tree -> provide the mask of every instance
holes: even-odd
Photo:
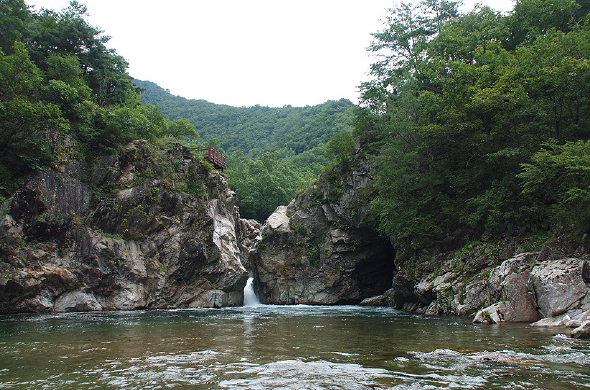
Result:
[[[154,141],[159,137],[172,136],[186,140],[188,136],[194,138],[199,135],[188,120],[170,121],[157,106],[139,105],[137,90],[126,71],[127,64],[124,59],[105,47],[108,37],[101,36],[101,31],[86,24],[86,7],[74,1],[65,9],[60,12],[49,10],[31,13],[21,0],[3,0],[0,4],[0,19],[2,23],[0,30],[0,192],[1,200],[10,195],[26,177],[54,163],[53,150],[60,147],[55,140],[65,136],[76,145],[73,149],[88,157],[111,151],[134,139]]]
[[[403,3],[396,9],[390,9],[385,24],[385,29],[377,33],[372,34],[374,38],[368,50],[377,54],[379,61],[371,65],[371,73],[375,79],[362,85],[363,95],[365,102],[373,101],[386,98],[391,93],[395,94],[403,82],[408,79],[405,75],[410,74],[418,79],[423,77],[425,61],[425,51],[429,43],[440,31],[443,25],[449,20],[458,16],[458,2],[441,0],[426,0],[421,2],[419,6]],[[372,108],[383,109],[384,107],[375,106]]]
[[[87,7],[75,1],[71,1],[69,7],[59,12],[51,10],[43,10],[32,15],[32,21],[28,25],[25,39],[31,53],[31,57],[38,67],[45,71],[51,66],[56,70],[56,55],[64,59],[74,55],[77,59],[89,86],[95,94],[96,102],[101,108],[121,104],[133,107],[138,103],[137,90],[127,72],[128,64],[126,60],[111,49],[107,49],[105,45],[109,41],[110,37],[102,35],[102,31],[86,23]]]
[[[519,177],[523,179],[524,193],[532,195],[541,210],[546,210],[545,218],[557,226],[563,228],[574,235],[578,239],[590,233],[590,142],[580,140],[575,142],[569,141],[564,144],[548,143],[533,156],[530,163],[523,164],[523,170]]]
[[[11,193],[29,173],[40,170],[52,162],[52,151],[44,136],[44,131],[51,128],[67,130],[67,124],[60,118],[61,114],[58,108],[54,105],[31,101],[22,97],[17,97],[8,101],[0,102],[0,137],[2,141],[0,149],[0,196]]]
[[[182,138],[194,139],[200,137],[194,126],[189,120],[184,118],[185,119],[180,119],[170,122],[170,123],[165,131],[164,135],[169,135],[173,137]]]
[[[0,49],[5,53],[11,53],[15,42],[20,42],[24,32],[26,29],[26,23],[30,15],[28,8],[23,0],[0,0],[0,27]]]
[[[17,96],[35,97],[38,92],[42,82],[42,73],[34,63],[30,59],[28,52],[23,43],[15,42],[13,48],[13,54],[9,55],[4,55],[0,51],[0,99],[4,100],[8,100]]]
[[[557,175],[546,181],[563,190],[550,201],[534,201],[543,193],[531,184],[533,178],[552,170],[541,164],[539,150],[543,144],[565,144],[569,153],[551,153],[555,157],[570,156],[573,148],[569,143],[590,138],[589,98],[590,26],[579,18],[580,4],[567,0],[548,3],[522,0],[511,15],[503,16],[483,6],[465,15],[441,14],[428,1],[419,8],[404,5],[393,11],[385,30],[375,35],[376,42],[370,49],[383,54],[372,68],[374,79],[362,87],[363,106],[357,110],[355,135],[359,136],[361,151],[371,155],[378,165],[372,209],[378,221],[381,232],[392,240],[400,253],[410,253],[438,242],[459,242],[465,238],[497,237],[545,228],[549,220],[555,226],[572,222],[573,214],[566,214],[566,203],[578,216],[584,231],[589,211],[584,178],[579,175],[575,186],[568,184],[572,173]],[[524,175],[529,190],[524,191],[520,173],[524,166],[526,171]],[[443,20],[434,23],[435,15],[443,15]],[[561,216],[542,219],[539,215]]]
[[[345,131],[336,134],[328,143],[326,147],[326,155],[330,158],[336,158],[340,162],[344,162],[348,161],[351,157],[353,153],[354,149],[354,140],[351,134]]]
[[[510,48],[512,49],[524,43],[529,43],[552,28],[566,32],[575,24],[582,21],[586,16],[588,12],[588,1],[581,1],[586,4],[583,8],[576,0],[520,0],[516,3],[512,13],[507,20],[511,30],[512,34],[510,41]],[[585,7],[586,13],[579,12]]]
[[[228,174],[231,187],[235,190],[238,195],[240,211],[242,217],[255,219],[259,221],[265,220],[279,205],[286,205],[294,198],[296,191],[306,184],[305,179],[290,169],[281,161],[277,160],[277,153],[263,153],[259,159],[251,160],[244,156],[240,151],[230,156]]]

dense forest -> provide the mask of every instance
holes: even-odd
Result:
[[[369,50],[375,53],[377,60],[371,68],[373,80],[362,85],[362,103],[356,114],[355,135],[361,139],[363,154],[373,159],[379,168],[374,193],[366,200],[372,203],[374,221],[384,236],[391,238],[401,256],[413,253],[433,243],[454,242],[540,234],[567,234],[578,241],[587,239],[590,232],[590,57],[590,0],[519,0],[511,13],[501,14],[487,7],[479,7],[466,14],[460,14],[455,1],[425,0],[418,5],[403,4],[390,11],[382,30],[373,34],[374,40]]]
[[[211,103],[204,100],[193,100],[174,95],[153,83],[148,81],[134,80],[135,84],[142,89],[142,102],[159,106],[166,117],[172,120],[179,119],[188,119],[196,128],[203,140],[208,141],[214,139],[227,152],[241,151],[248,157],[256,157],[264,152],[285,151],[298,155],[325,144],[337,133],[343,131],[352,132],[352,121],[354,104],[348,100],[330,101],[316,106],[298,107],[287,106],[276,108],[262,106],[244,107],[235,107]]]
[[[228,173],[231,185],[240,198],[240,209],[244,217],[265,220],[277,206],[287,204],[294,198],[296,191],[305,187],[320,174],[323,167],[330,163],[335,155],[327,145],[334,136],[350,138],[353,128],[354,104],[348,100],[330,101],[315,106],[274,108],[261,106],[245,107],[236,107],[215,104],[202,100],[193,100],[173,95],[150,81],[133,80],[135,84],[142,89],[142,103],[157,105],[165,116],[172,120],[189,120],[199,133],[202,141],[221,149],[229,154]]]

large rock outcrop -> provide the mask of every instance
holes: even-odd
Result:
[[[553,242],[547,242],[539,252],[521,252],[518,247],[504,242],[495,245],[487,244],[474,245],[466,251],[448,255],[431,256],[411,268],[407,266],[395,275],[392,288],[383,294],[363,301],[363,305],[391,306],[404,310],[435,315],[474,315],[474,321],[491,323],[512,322],[534,323],[538,326],[564,326],[570,328],[584,326],[590,309],[590,259],[582,246],[577,247],[567,240],[561,238]],[[585,335],[581,327],[575,334]]]
[[[537,298],[537,302],[540,314],[544,317],[552,317],[563,313],[578,306],[582,302],[590,306],[590,290],[589,286],[590,282],[590,263],[582,259],[567,258],[569,259],[550,260],[541,262],[533,267],[530,276]]]
[[[355,304],[368,297],[382,293],[391,287],[394,269],[394,252],[389,242],[381,239],[373,229],[363,222],[366,204],[361,198],[371,179],[371,168],[366,162],[342,177],[336,175],[330,179],[325,175],[288,205],[279,207],[267,220],[261,228],[257,246],[250,259],[255,279],[255,287],[262,303],[275,304]]]
[[[174,142],[162,148],[142,142],[133,142],[122,152],[95,159],[89,164],[83,161],[70,161],[41,173],[27,182],[23,188],[0,207],[0,310],[7,312],[25,312],[115,310],[146,308],[217,307],[241,304],[248,273],[240,262],[241,255],[237,240],[239,225],[235,194],[229,190],[225,177],[217,171],[208,171],[188,148]]]
[[[538,254],[529,254],[507,260],[497,267],[493,269],[489,279],[485,281],[492,294],[482,303],[491,305],[480,310],[473,321],[498,323],[503,322],[534,322],[542,318],[551,318],[567,313],[573,316],[590,309],[590,278],[583,276],[590,265],[588,260],[575,258],[538,261]],[[499,284],[494,284],[493,277],[495,273],[501,277]],[[517,261],[524,257],[525,261],[516,266]],[[469,291],[473,284],[469,284],[466,291]]]

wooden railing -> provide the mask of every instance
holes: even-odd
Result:
[[[226,169],[226,155],[209,145],[210,146],[204,147],[197,147],[197,154],[201,155],[207,161],[211,162],[215,168],[223,170]]]

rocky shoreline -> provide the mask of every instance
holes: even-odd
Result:
[[[558,252],[548,256],[548,248],[539,252],[521,253],[506,260],[495,266],[484,267],[474,273],[459,273],[465,269],[456,266],[462,262],[462,258],[449,260],[436,272],[428,273],[414,284],[410,283],[401,275],[395,275],[399,283],[394,282],[394,287],[384,294],[364,300],[360,305],[391,306],[404,310],[431,315],[447,315],[474,316],[474,322],[497,324],[512,322],[529,323],[531,327],[550,327],[561,328],[566,333],[571,333],[572,337],[589,338],[590,318],[590,261],[586,258],[561,257]]]
[[[417,261],[396,263],[396,249],[367,223],[367,197],[373,173],[370,162],[357,162],[354,169],[319,180],[297,196],[288,206],[280,206],[263,224],[240,218],[235,194],[229,189],[226,176],[202,163],[189,148],[175,142],[157,147],[138,140],[116,154],[98,158],[92,162],[63,158],[62,163],[35,176],[0,207],[0,310],[5,313],[90,311],[240,306],[243,302],[243,290],[249,276],[254,277],[254,285],[262,303],[327,305],[354,304],[391,307],[421,314],[470,316],[482,323],[524,322],[534,327],[551,326],[577,337],[590,337],[590,259],[585,248],[562,237],[544,244],[539,251],[526,251],[523,242],[478,243],[458,253],[439,252],[425,255]]]

